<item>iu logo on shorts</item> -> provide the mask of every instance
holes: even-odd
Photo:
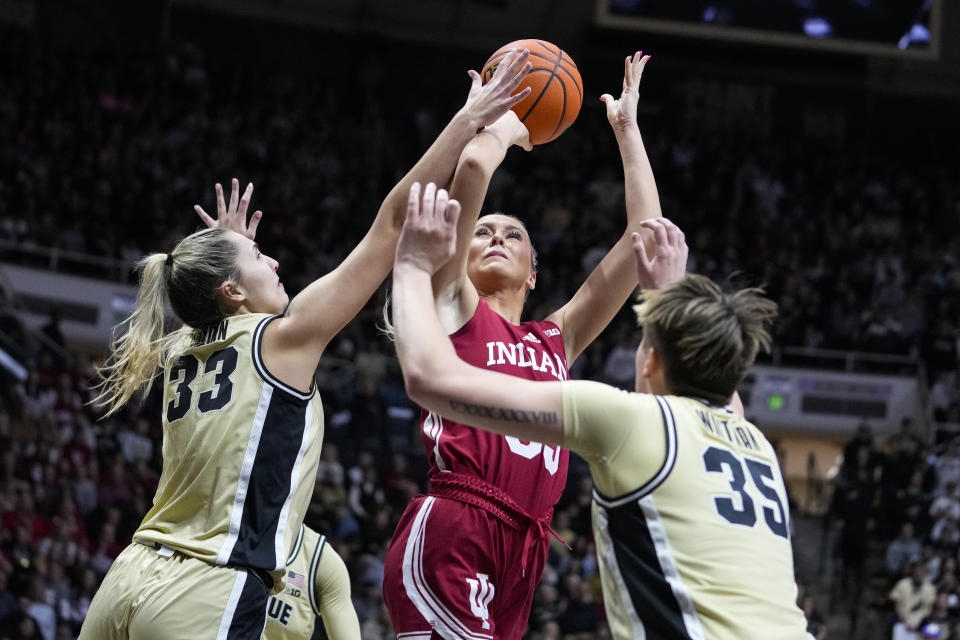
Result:
[[[477,573],[477,580],[467,578],[466,580],[470,587],[470,600],[471,612],[483,621],[482,628],[489,629],[490,625],[488,621],[489,616],[488,609],[488,605],[494,596],[495,588],[493,584],[488,581],[488,574]]]

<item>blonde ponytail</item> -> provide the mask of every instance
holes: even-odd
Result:
[[[236,233],[220,228],[211,228],[198,231],[186,237],[168,254],[155,253],[143,258],[137,266],[141,273],[136,308],[129,318],[114,330],[119,332],[126,325],[127,331],[113,340],[110,362],[97,370],[101,382],[95,387],[100,391],[94,403],[107,407],[107,415],[114,413],[138,392],[148,393],[170,349],[182,336],[183,330],[165,336],[165,304],[168,299],[176,316],[189,328],[198,329],[220,321],[224,316],[218,301],[218,289],[223,282],[238,278],[237,246],[231,238]]]
[[[165,349],[164,330],[165,315],[167,254],[154,253],[140,260],[137,266],[141,272],[140,283],[135,310],[125,322],[114,329],[114,339],[111,347],[112,355],[108,364],[97,369],[101,382],[95,387],[100,391],[94,403],[107,407],[106,415],[111,415],[130,400],[137,391],[147,393],[162,364]],[[117,338],[125,325],[127,330]]]

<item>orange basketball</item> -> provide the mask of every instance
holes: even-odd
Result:
[[[577,66],[567,53],[549,42],[533,39],[514,41],[498,49],[484,64],[482,78],[484,84],[490,80],[499,64],[510,49],[529,50],[532,69],[516,91],[520,91],[527,86],[531,87],[531,94],[512,108],[528,129],[531,143],[537,145],[552,141],[565,131],[576,119],[582,104],[583,90],[582,82]]]

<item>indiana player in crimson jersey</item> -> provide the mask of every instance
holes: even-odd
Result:
[[[457,639],[483,640],[520,638],[525,629],[534,591],[545,564],[552,511],[566,483],[568,452],[560,448],[484,432],[433,413],[422,412],[421,431],[429,462],[430,492],[411,501],[400,520],[386,557],[383,595],[399,640]],[[603,97],[624,165],[627,223],[625,232],[568,303],[541,322],[520,323],[525,297],[536,285],[536,257],[524,224],[512,216],[493,214],[477,219],[490,179],[512,144],[531,149],[526,129],[512,111],[478,133],[463,151],[450,189],[462,205],[455,256],[432,279],[437,312],[460,357],[474,365],[534,381],[566,380],[568,367],[609,323],[637,285],[630,232],[641,231],[640,221],[661,216],[655,182],[636,120],[639,81],[648,57],[638,53],[626,59],[621,98]]]

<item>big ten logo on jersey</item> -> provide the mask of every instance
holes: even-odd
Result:
[[[546,329],[544,333],[548,337],[556,337],[561,335],[561,333],[560,329],[554,328],[549,328],[551,329]]]
[[[495,588],[493,584],[489,582],[489,578],[488,574],[476,573],[477,579],[466,578],[469,588],[469,599],[471,611],[474,615],[482,620],[482,629],[490,629],[489,618],[489,605],[495,594]]]
[[[290,604],[282,600],[275,596],[271,596],[268,603],[268,616],[286,627],[289,623],[293,608]]]
[[[488,358],[486,364],[487,368],[506,364],[523,368],[531,368],[535,371],[542,373],[548,373],[558,380],[566,380],[568,376],[567,371],[559,355],[549,353],[542,348],[542,342],[531,334],[527,335],[534,339],[529,341],[526,337],[517,343],[506,343],[499,341],[487,342]]]

